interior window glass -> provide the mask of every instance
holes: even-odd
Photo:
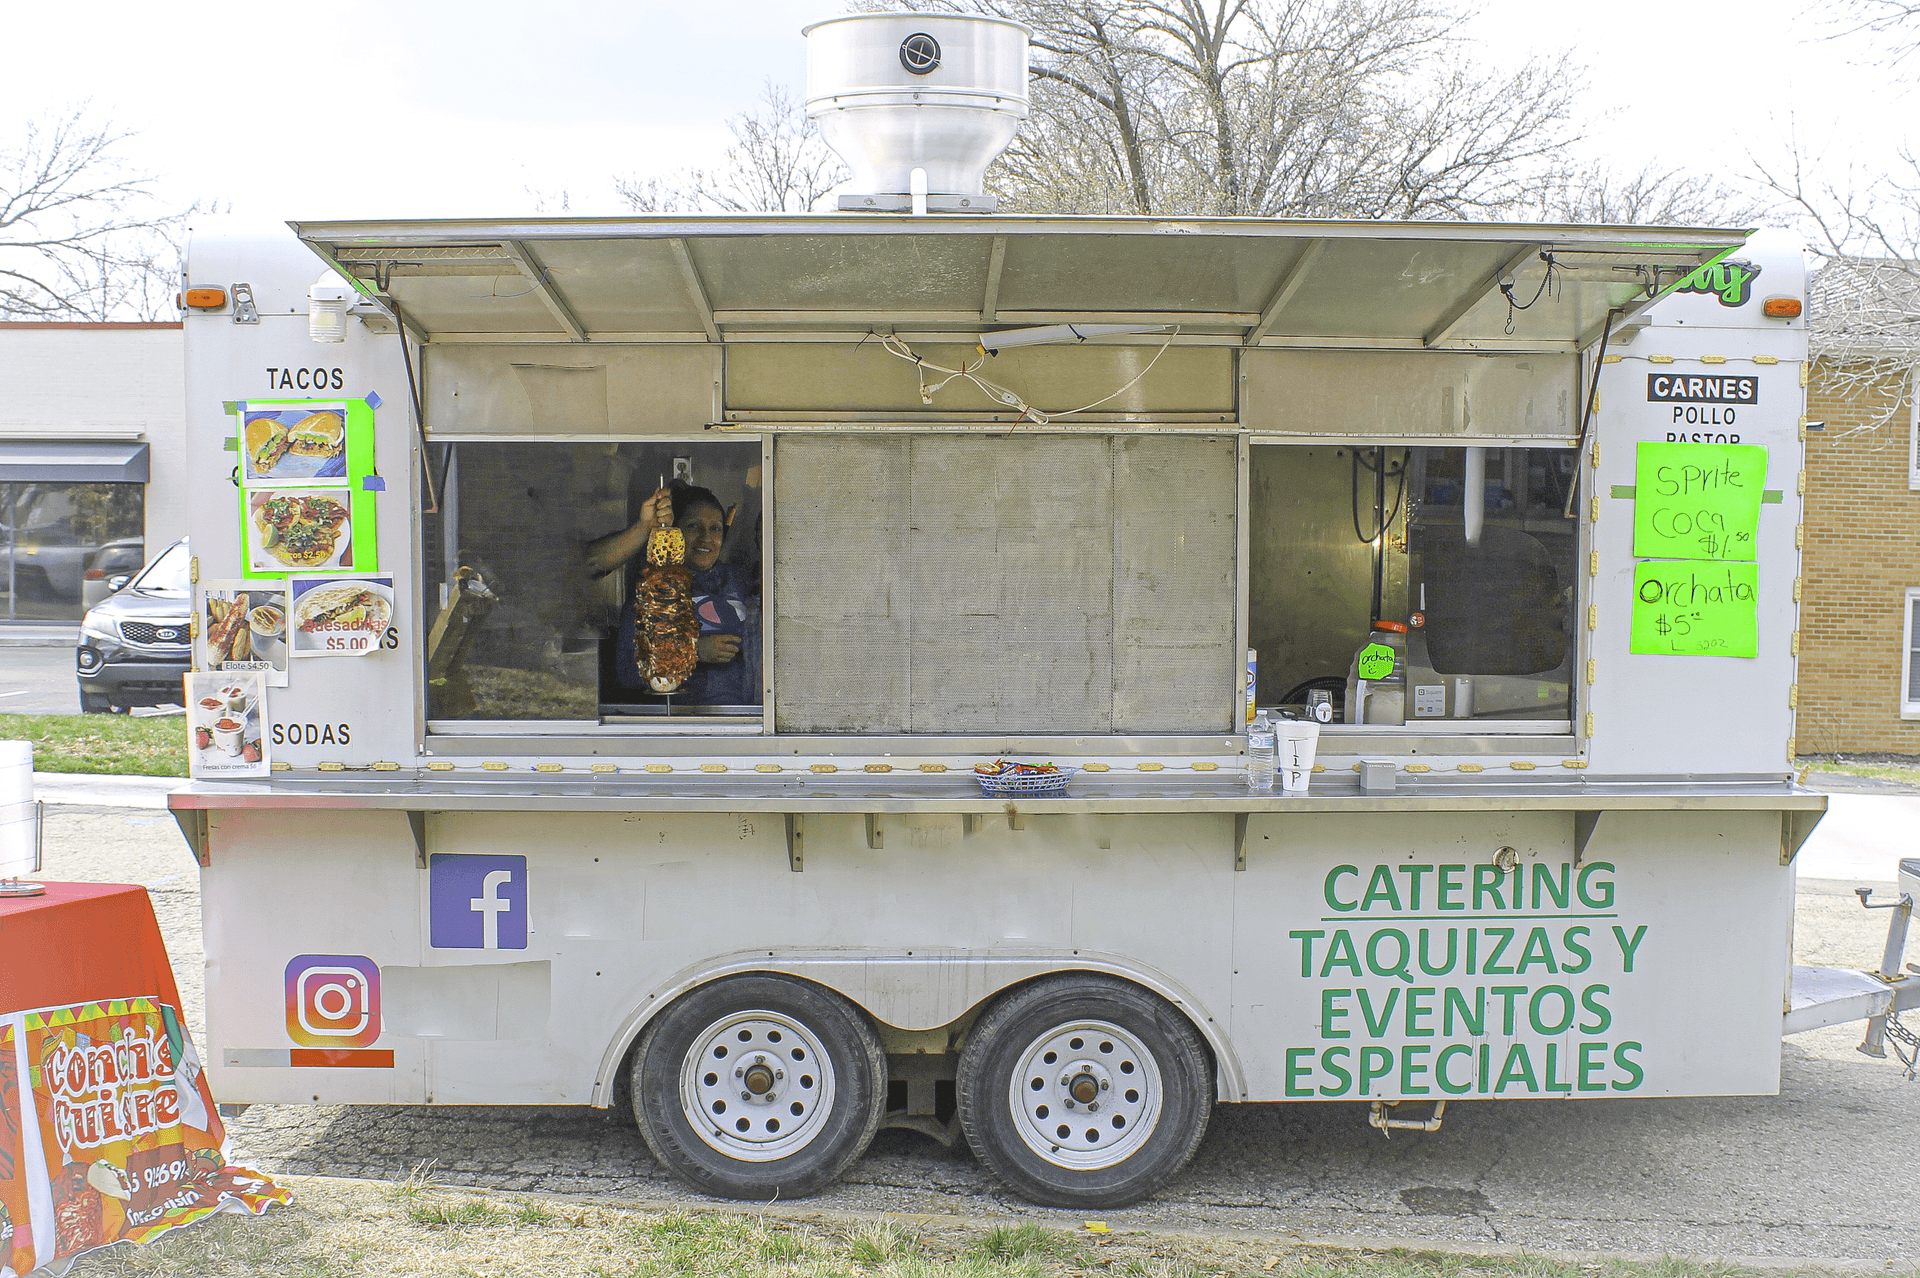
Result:
[[[1259,662],[1257,697],[1260,706],[1302,708],[1317,691],[1332,701],[1334,722],[1396,727],[1471,721],[1489,725],[1564,724],[1570,716],[1577,522],[1562,515],[1576,460],[1572,449],[1435,447],[1362,449],[1326,446],[1261,446],[1253,451],[1250,638]]]
[[[571,721],[758,718],[761,697],[760,576],[760,447],[757,440],[699,444],[506,442],[449,444],[436,463],[446,469],[440,513],[423,516],[424,615],[431,618],[426,645],[429,720]],[[652,690],[642,671],[634,624],[635,596],[645,567],[649,503],[663,486],[687,548],[688,604],[700,627],[691,675],[667,694]]]

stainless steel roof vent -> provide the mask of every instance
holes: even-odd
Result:
[[[820,125],[825,140],[853,169],[852,194],[839,197],[841,211],[991,212],[996,202],[983,188],[984,169],[1011,143],[1028,111],[1028,27],[1009,20],[983,16],[916,13],[870,13],[829,19],[803,28],[808,42],[807,111]]]

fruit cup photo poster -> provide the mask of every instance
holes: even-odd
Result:
[[[260,1212],[291,1197],[255,1171],[226,1162],[223,1124],[176,1009],[148,996],[138,996],[12,1013],[0,1018],[0,1277],[59,1267],[85,1252],[125,1240],[136,1245],[220,1210]]]
[[[221,670],[190,673],[184,676],[188,747],[189,772],[192,779],[264,778],[271,775],[265,677],[262,672]]]
[[[375,472],[374,429],[377,395],[365,399],[230,401],[226,409],[238,421],[232,445],[240,452],[241,530],[247,580],[282,577],[289,573],[335,570],[367,572],[378,570],[374,501],[385,484]]]
[[[203,670],[226,672],[260,672],[269,687],[287,687],[289,600],[286,582],[200,581],[195,632],[195,666]]]

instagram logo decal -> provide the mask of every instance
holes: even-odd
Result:
[[[342,1049],[367,1047],[381,1035],[379,967],[368,957],[340,955],[299,955],[288,964],[285,974],[287,1032],[294,1042],[306,1047]]]

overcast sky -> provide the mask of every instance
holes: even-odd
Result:
[[[8,13],[8,44],[17,52],[0,83],[0,147],[9,144],[19,120],[89,96],[97,113],[139,133],[125,153],[157,177],[167,202],[230,201],[237,213],[282,218],[485,216],[532,211],[530,191],[569,191],[575,211],[618,211],[611,179],[715,163],[727,140],[724,119],[750,105],[766,79],[804,87],[803,23],[840,12],[842,0],[724,0],[709,5],[638,0],[354,0],[296,5],[208,0],[169,5],[112,1],[77,7],[40,3]],[[1883,165],[1920,105],[1920,91],[1901,90],[1860,41],[1825,43],[1810,0],[1613,0],[1601,6],[1484,0],[1471,27],[1481,57],[1502,65],[1569,48],[1588,67],[1589,150],[1630,171],[1651,158],[1734,176],[1750,151],[1779,151],[1790,123],[1828,165]]]

